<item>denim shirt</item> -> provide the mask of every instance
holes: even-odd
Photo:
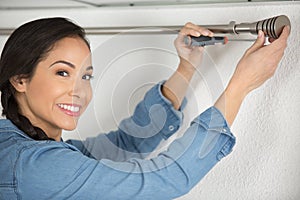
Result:
[[[9,120],[4,119],[0,120],[0,199],[80,199],[84,200],[95,199],[141,199],[145,200],[149,199],[166,200],[182,196],[192,189],[220,160],[231,152],[235,142],[235,138],[232,134],[222,114],[213,106],[195,118],[182,137],[173,141],[167,150],[152,158],[147,157],[157,146],[163,140],[168,138],[177,131],[182,122],[183,112],[175,110],[170,102],[160,92],[161,83],[156,85],[147,92],[144,98],[137,106],[132,116],[120,123],[118,130],[82,141],[74,140],[57,142],[53,141],[37,141],[32,139],[19,129]]]

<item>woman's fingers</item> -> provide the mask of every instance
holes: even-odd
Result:
[[[185,24],[185,25],[180,31],[177,37],[174,42],[177,51],[180,58],[180,62],[184,65],[186,70],[189,71],[193,70],[198,66],[201,64],[202,57],[202,53],[204,49],[204,47],[200,47],[192,46],[189,45],[187,39],[191,36],[198,37],[202,35],[211,36],[213,36],[213,33],[207,29],[203,27],[201,27],[190,22],[189,22]]]
[[[270,46],[270,48],[267,49],[271,49],[272,46],[272,49],[274,49],[274,51],[279,50],[285,49],[287,45],[288,35],[289,37],[290,32],[290,28],[289,26],[285,26],[279,38],[273,41],[268,47]]]
[[[265,41],[265,37],[264,33],[260,30],[259,29],[258,35],[256,40],[253,44],[246,52],[246,54],[250,54],[256,51],[262,47],[263,47]]]
[[[213,36],[213,32],[212,32],[206,28],[196,25],[190,22],[188,22],[188,24],[187,22],[183,28],[182,28],[180,32],[183,34],[188,35],[190,35],[198,37],[201,35],[208,36],[212,37]]]
[[[283,39],[282,38],[288,39],[286,38],[289,36],[290,32],[290,27],[289,26],[285,26],[283,30],[282,29],[282,33],[281,33],[279,38]],[[277,40],[279,39],[271,38],[271,37],[268,39],[270,43],[272,43]]]

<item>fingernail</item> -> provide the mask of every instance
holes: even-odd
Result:
[[[203,35],[207,36],[211,33],[207,30],[204,30],[202,33]]]

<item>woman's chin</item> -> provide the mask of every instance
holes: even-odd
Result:
[[[76,123],[74,122],[72,123],[64,124],[60,127],[64,130],[69,131],[74,131],[72,130],[76,129],[77,125],[77,121]]]
[[[72,130],[76,129],[77,125],[78,124],[71,126],[65,126],[63,129],[67,131],[74,131]]]
[[[67,131],[71,131],[75,130],[76,127],[72,128],[63,128],[63,130]]]
[[[64,119],[60,121],[59,125],[61,129],[68,131],[73,131],[75,128],[76,130],[76,128],[78,124],[78,118],[69,119],[68,117],[68,119]]]

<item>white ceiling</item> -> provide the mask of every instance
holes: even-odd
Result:
[[[67,8],[79,8],[94,7],[117,6],[129,6],[150,5],[164,5],[185,4],[189,4],[215,2],[247,2],[247,0],[214,0],[212,1],[206,0],[153,0],[0,0],[0,10],[9,9],[39,9],[44,8],[48,9]]]
[[[248,2],[248,0],[0,0],[0,10],[10,10],[33,9],[48,9],[71,8],[80,8],[99,7],[122,6],[137,6],[158,5],[165,5],[186,4],[190,4],[213,3],[221,3],[244,2]],[[275,0],[250,0],[254,2],[263,1],[277,1]],[[286,0],[284,1],[290,1]]]

